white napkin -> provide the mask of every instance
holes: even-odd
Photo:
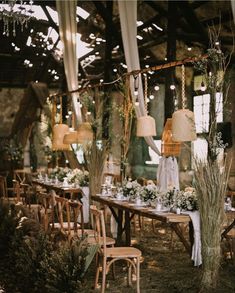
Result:
[[[81,200],[83,204],[83,211],[84,223],[88,223],[89,221],[89,187],[81,187],[83,194],[82,198],[81,199]]]
[[[199,211],[192,211],[194,212],[187,211],[182,212],[189,215],[192,221],[193,226],[194,230],[194,243],[192,249],[192,254],[191,258],[194,262],[194,266],[199,266],[202,264],[201,245],[201,240],[200,221],[200,216]]]
[[[117,222],[112,214],[111,213],[110,223],[110,227],[111,233],[113,237],[113,238],[117,238],[117,230],[118,226]]]

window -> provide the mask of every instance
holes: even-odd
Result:
[[[196,131],[197,133],[201,133],[208,132],[209,126],[209,120],[210,100],[210,95],[208,94],[203,94],[205,95],[194,96],[193,103],[195,117]],[[217,94],[216,92],[216,104],[217,122],[223,122],[223,94],[218,92]]]

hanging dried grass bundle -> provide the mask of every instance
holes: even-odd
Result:
[[[85,157],[86,163],[89,173],[89,180],[90,196],[96,194],[100,192],[104,165],[107,157],[108,151],[108,143],[105,141],[96,141],[94,140],[90,146],[86,149],[85,153]]]
[[[220,264],[221,248],[220,249],[221,234],[221,230],[224,218],[224,200],[226,193],[227,184],[231,163],[228,167],[225,163],[222,168],[217,161],[208,160],[206,161],[195,160],[195,186],[198,197],[201,222],[202,252],[203,268],[201,286],[201,292],[205,292],[212,289],[216,288],[218,277],[218,272]]]

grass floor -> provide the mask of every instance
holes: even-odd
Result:
[[[133,245],[142,251],[143,261],[141,264],[140,285],[142,293],[163,293],[184,292],[193,293],[199,292],[200,284],[201,268],[194,267],[190,257],[185,250],[182,244],[178,239],[177,235],[173,235],[173,240],[171,229],[167,226],[159,222],[155,221],[155,231],[153,232],[151,220],[146,219],[143,228],[132,235],[132,241]],[[220,276],[217,289],[212,293],[229,293],[235,292],[235,267],[232,263],[231,259],[227,258],[223,254],[221,263]],[[116,267],[116,277],[114,281],[111,272],[108,276],[106,292],[116,293],[121,292],[130,293],[135,291],[135,284],[133,281],[133,288],[126,286],[127,282],[126,279],[127,275],[124,264],[120,262]],[[93,292],[100,291],[92,289],[95,273],[95,264],[93,264],[88,271],[83,287],[84,292]],[[222,242],[223,250],[226,245]]]

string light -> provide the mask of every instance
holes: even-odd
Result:
[[[154,88],[155,91],[159,91],[160,88],[157,84]]]
[[[170,85],[170,89],[173,90],[175,90],[175,85],[171,84],[173,85]]]
[[[202,80],[201,85],[201,89],[200,87],[201,91],[205,92],[204,91],[206,90],[206,86]]]

